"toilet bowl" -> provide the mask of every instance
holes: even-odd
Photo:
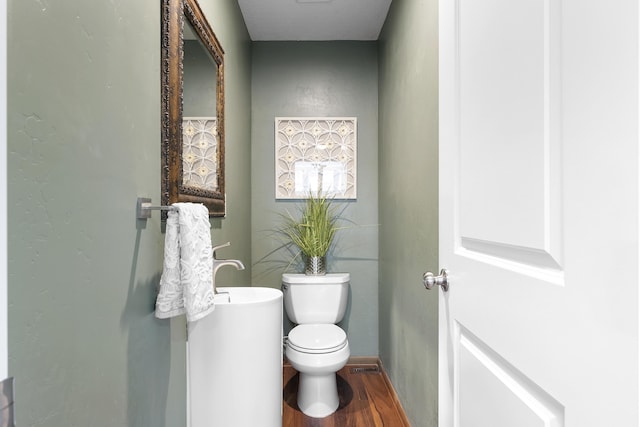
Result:
[[[299,409],[309,417],[322,418],[334,413],[339,405],[339,399],[336,378],[336,372],[345,366],[350,355],[350,351],[346,333],[336,323],[342,320],[345,312],[348,295],[349,273],[338,273],[321,276],[309,276],[298,274],[284,274],[282,285],[284,296],[285,310],[291,321],[297,324],[289,333],[285,353],[293,368],[299,372],[298,396],[297,400]]]
[[[309,325],[299,325],[290,331],[286,349],[286,355],[293,368],[299,371],[298,406],[301,411],[311,417],[322,418],[332,414],[339,407],[339,399],[336,380],[336,372],[344,367],[350,355],[350,351],[346,335],[338,326],[331,324],[313,324]]]

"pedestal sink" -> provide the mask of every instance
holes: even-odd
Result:
[[[278,289],[259,287],[224,287],[217,289],[218,293],[215,297],[216,306],[213,312],[201,320],[188,323],[187,363],[188,377],[188,406],[190,427],[209,427],[214,426],[237,427],[282,427],[282,292]]]

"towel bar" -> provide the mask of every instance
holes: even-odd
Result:
[[[152,206],[150,198],[137,197],[136,219],[146,219],[151,218],[151,211],[153,210],[168,211],[172,211],[177,209],[172,206]]]

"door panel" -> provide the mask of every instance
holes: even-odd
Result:
[[[464,328],[460,328],[458,332],[460,388],[461,425],[480,427],[490,427],[498,425],[525,427],[559,427],[563,425],[564,414],[562,405],[542,390],[533,382],[512,366]]]
[[[460,186],[456,194],[460,218],[459,228],[461,248],[491,257],[522,264],[524,268],[550,269],[560,272],[562,241],[560,231],[561,220],[559,158],[561,147],[558,122],[559,87],[558,56],[556,52],[559,48],[558,7],[550,7],[549,2],[534,0],[517,1],[505,0],[458,1],[457,35],[458,45],[455,68],[458,97],[457,102]]]
[[[638,130],[639,126],[638,1],[568,0],[441,0],[440,5],[440,262],[449,271],[450,291],[440,294],[440,397],[440,427],[490,427],[537,426],[568,427],[639,426],[638,364],[639,176]]]

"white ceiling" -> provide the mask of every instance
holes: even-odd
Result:
[[[383,25],[392,0],[238,0],[251,39],[255,41],[317,41],[340,40],[377,40],[381,29]]]

